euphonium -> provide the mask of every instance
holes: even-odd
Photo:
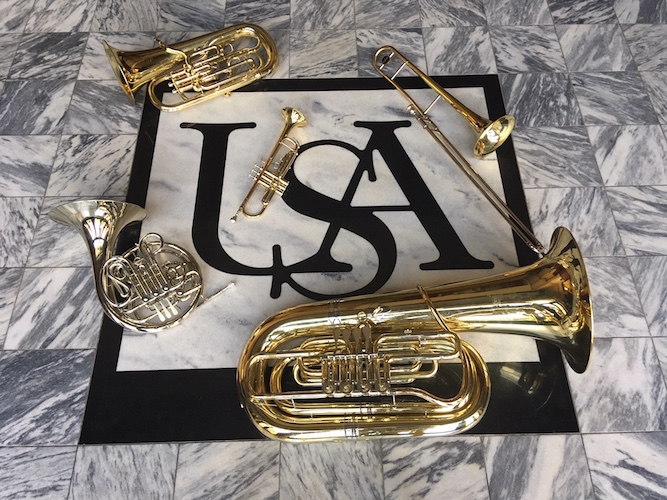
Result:
[[[412,71],[412,74],[422,79],[437,94],[434,100],[426,107],[422,106],[424,115],[428,113],[438,100],[442,98],[467,120],[478,136],[474,149],[475,157],[481,157],[494,151],[503,144],[510,134],[515,124],[515,118],[511,115],[505,115],[495,120],[488,120],[475,113],[446,91],[433,80],[393,47],[389,46],[382,46],[375,54],[373,63],[376,70],[401,92],[411,103],[412,107],[419,107],[416,102],[396,81],[399,74],[406,68]]]
[[[282,113],[285,123],[278,139],[267,158],[254,174],[254,181],[249,191],[234,215],[230,218],[231,222],[237,222],[239,212],[251,219],[260,217],[268,206],[274,194],[282,196],[288,184],[284,177],[292,166],[298,156],[299,142],[288,136],[292,129],[307,126],[307,121],[304,114],[295,108],[287,107],[282,109]],[[249,212],[247,205],[253,201],[253,197],[260,186],[264,189],[261,198],[256,204],[255,212]]]
[[[278,63],[278,53],[274,42],[267,32],[258,26],[250,24],[240,24],[185,41],[167,45],[156,39],[160,47],[138,51],[122,51],[114,48],[104,42],[105,51],[114,72],[131,103],[135,102],[134,96],[140,87],[149,82],[148,95],[155,106],[164,111],[175,111],[221,94],[227,95],[232,91],[270,74]],[[182,100],[175,104],[166,104],[159,99],[155,91],[156,86],[165,81],[169,82],[173,94],[178,94]]]
[[[269,437],[292,441],[454,434],[471,428],[482,418],[489,401],[490,384],[486,365],[475,349],[459,339],[457,333],[513,333],[545,341],[560,348],[571,367],[577,372],[585,371],[591,353],[592,323],[588,283],[580,251],[568,229],[557,228],[547,254],[533,264],[495,276],[441,286],[301,305],[284,310],[265,320],[254,332],[242,352],[237,372],[237,381],[242,403],[258,429]],[[428,381],[436,380],[440,371],[451,369],[446,360],[459,358],[462,372],[460,389],[453,395],[436,394],[439,385]]]
[[[144,209],[134,204],[108,200],[87,200],[63,204],[51,210],[49,216],[56,222],[76,228],[86,241],[92,260],[96,291],[104,311],[112,320],[126,328],[138,332],[156,332],[175,325],[185,318],[203,299],[201,274],[198,265],[190,254],[178,246],[164,242],[160,236],[154,233],[146,234],[139,243],[120,255],[113,255],[120,233],[129,224],[143,220],[146,214]]]

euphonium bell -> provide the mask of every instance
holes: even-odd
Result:
[[[164,111],[175,111],[221,94],[227,95],[232,91],[270,74],[278,63],[278,53],[274,42],[267,32],[260,27],[252,24],[239,24],[188,40],[169,45],[157,40],[159,47],[140,51],[121,51],[104,42],[105,51],[115,75],[133,105],[135,101],[135,95],[139,88],[149,82],[148,95],[155,106]],[[155,89],[163,81],[169,82],[173,94],[178,94],[181,100],[175,104],[166,104],[158,98]]]
[[[113,255],[120,234],[129,224],[143,220],[146,214],[144,209],[134,204],[109,200],[87,200],[63,204],[51,210],[49,215],[53,221],[76,228],[86,241],[92,260],[96,291],[104,312],[117,323],[130,330],[137,332],[156,332],[177,324],[190,314],[195,307],[203,301],[201,272],[194,258],[182,248],[164,241],[159,235],[152,233],[145,235],[139,243],[120,255]]]
[[[561,350],[573,370],[581,373],[587,368],[592,346],[592,320],[588,281],[580,250],[570,232],[564,228],[558,228],[545,255],[535,263],[496,276],[435,287],[306,304],[284,310],[265,320],[253,333],[242,352],[237,371],[237,381],[241,400],[251,419],[262,433],[276,439],[294,441],[454,434],[472,428],[482,418],[488,404],[490,385],[486,365],[475,349],[458,338],[458,333],[497,333],[522,335],[548,342]],[[450,366],[446,361],[458,357],[462,367],[461,386],[454,395],[435,394],[438,384],[427,384]]]

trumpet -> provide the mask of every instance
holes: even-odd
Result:
[[[260,217],[268,206],[274,194],[282,195],[287,187],[288,183],[284,178],[296,159],[300,145],[295,139],[288,137],[293,128],[307,126],[307,121],[303,113],[294,108],[287,107],[282,109],[282,114],[285,120],[285,124],[278,140],[260,169],[254,173],[254,181],[248,193],[235,214],[229,219],[235,224],[240,213],[247,217],[252,219]],[[249,212],[246,206],[260,186],[265,189],[260,201],[261,207],[255,212]]]
[[[253,24],[240,24],[188,40],[168,45],[156,38],[159,47],[140,51],[122,51],[112,47],[104,40],[105,52],[116,77],[131,103],[135,104],[135,93],[148,82],[148,95],[155,106],[163,111],[177,111],[221,94],[228,95],[233,91],[270,74],[278,63],[278,53],[275,43],[266,31]],[[157,97],[156,87],[167,80],[172,93],[180,96],[180,101],[174,104],[167,104]]]
[[[477,135],[477,139],[474,149],[474,156],[479,158],[494,151],[503,144],[510,135],[515,125],[515,118],[511,115],[505,115],[495,120],[486,119],[469,109],[453,96],[447,92],[432,79],[417,67],[392,46],[382,46],[375,54],[373,63],[376,70],[406,97],[410,102],[410,108],[420,108],[415,101],[395,80],[406,68],[425,82],[437,94],[434,100],[423,109],[422,114],[426,115],[439,99],[443,99],[465,118]],[[399,65],[392,73],[388,70]]]
[[[134,204],[108,200],[87,200],[63,204],[51,210],[48,214],[53,221],[76,228],[86,241],[92,260],[96,291],[105,314],[118,324],[131,331],[143,333],[160,331],[180,323],[199,305],[208,299],[202,295],[202,278],[198,264],[188,252],[179,246],[165,242],[161,236],[155,233],[150,233],[121,255],[112,255],[120,234],[129,224],[143,220],[146,214],[144,209]],[[230,284],[215,295],[229,288]]]

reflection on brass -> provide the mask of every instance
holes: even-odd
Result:
[[[205,300],[202,294],[202,280],[199,267],[191,255],[180,247],[163,241],[160,235],[152,233],[146,235],[134,246],[121,255],[113,255],[119,235],[126,226],[144,219],[146,214],[144,209],[134,204],[108,200],[87,200],[63,204],[51,210],[48,216],[56,222],[73,227],[84,237],[91,255],[97,295],[106,314],[117,323],[130,330],[137,332],[156,332],[175,325],[184,319],[199,304]]]
[[[149,82],[148,95],[155,106],[163,111],[176,111],[221,94],[227,95],[234,90],[249,84],[271,73],[278,62],[278,53],[274,42],[265,30],[253,24],[244,24],[230,27],[188,40],[168,45],[156,39],[160,47],[138,51],[121,51],[104,42],[105,51],[114,72],[131,103],[135,103],[135,95],[139,88]],[[176,104],[166,104],[157,97],[155,90],[158,85],[165,81],[169,82],[172,92],[181,98]]]
[[[411,103],[409,110],[413,114],[418,113],[421,117],[420,121],[425,127],[427,122],[432,123],[427,118],[427,114],[436,102],[442,98],[467,120],[478,136],[474,149],[475,157],[481,157],[494,151],[503,144],[510,134],[515,124],[515,118],[510,115],[505,115],[493,121],[483,118],[465,106],[453,96],[447,92],[432,79],[418,68],[393,47],[389,46],[382,46],[376,53],[373,61],[375,69],[399,90]],[[418,76],[437,94],[434,100],[422,110],[408,93],[397,83],[396,79],[406,68],[412,72],[409,76]]]
[[[240,213],[249,218],[257,218],[262,215],[275,193],[281,197],[289,183],[283,179],[296,159],[300,145],[295,139],[287,137],[294,127],[303,127],[307,125],[307,121],[303,113],[293,108],[287,107],[282,109],[282,114],[285,120],[285,124],[279,138],[268,157],[254,177],[254,181],[248,193],[235,214],[230,220],[235,223]],[[257,204],[257,211],[249,212],[246,205],[251,202],[256,190],[261,186],[264,190],[260,199]]]
[[[259,430],[269,437],[290,441],[310,441],[340,439],[454,434],[473,427],[483,416],[489,401],[490,384],[486,365],[475,349],[459,339],[458,333],[498,333],[523,335],[553,344],[561,350],[573,370],[580,373],[587,368],[592,346],[592,321],[588,283],[580,251],[570,232],[558,227],[546,254],[535,263],[496,276],[435,287],[306,304],[281,311],[265,320],[254,332],[244,348],[238,365],[237,378],[242,404]],[[426,391],[420,383],[434,378],[453,359],[458,360],[462,370],[460,389],[455,396],[446,397]]]

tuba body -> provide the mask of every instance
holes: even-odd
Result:
[[[204,35],[170,45],[158,41],[160,47],[136,51],[121,51],[104,42],[105,51],[114,73],[131,103],[135,103],[135,94],[143,85],[148,84],[148,95],[155,106],[164,111],[176,111],[219,95],[225,95],[270,74],[278,63],[278,53],[275,43],[265,30],[253,24],[243,24],[229,27]],[[167,81],[174,94],[178,94],[181,100],[175,104],[166,104],[157,97],[156,86]]]
[[[533,264],[491,277],[433,287],[307,304],[284,310],[265,320],[253,333],[242,352],[237,372],[237,381],[241,401],[255,425],[264,435],[281,440],[296,441],[455,434],[471,428],[480,421],[488,405],[490,390],[488,370],[479,353],[471,346],[458,338],[458,333],[507,333],[527,336],[558,346],[575,372],[583,372],[588,364],[592,345],[592,317],[588,282],[580,250],[570,232],[563,227],[554,232],[548,253]],[[436,378],[447,371],[454,372],[461,384],[446,394],[439,394]]]

